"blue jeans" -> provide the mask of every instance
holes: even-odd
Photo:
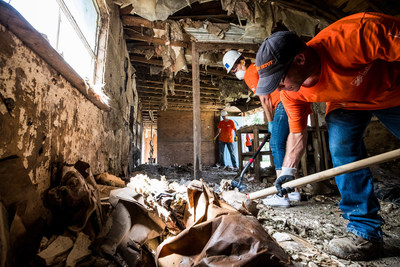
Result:
[[[235,158],[233,143],[227,143],[220,141],[219,142],[219,157],[221,166],[227,166],[225,165],[224,156],[225,147],[226,145],[230,154],[231,160],[234,168],[237,168],[236,156]]]
[[[367,154],[363,139],[364,132],[374,114],[396,137],[400,138],[400,106],[398,107],[379,110],[360,111],[339,109],[331,112],[326,116],[326,120],[329,134],[329,146],[332,158],[333,167],[344,165],[367,157]],[[347,231],[368,240],[381,242],[383,239],[381,226],[385,222],[378,213],[380,206],[378,201],[374,193],[372,176],[368,167],[360,170],[336,176],[335,180],[342,197],[339,206],[343,213],[343,217],[348,220]]]
[[[272,123],[272,128],[270,142],[270,148],[272,152],[275,168],[275,170],[281,170],[283,162],[285,155],[287,138],[289,134],[288,116],[287,115],[282,103],[280,102],[277,107],[275,112],[274,119]]]

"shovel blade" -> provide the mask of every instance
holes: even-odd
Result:
[[[240,183],[242,182],[238,182],[234,180],[233,179],[231,185],[233,186],[231,187],[238,188],[239,192],[244,191],[242,190],[246,189],[246,186],[242,184]]]

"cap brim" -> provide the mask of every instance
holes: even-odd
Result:
[[[284,70],[276,72],[275,73],[264,77],[260,77],[257,86],[255,95],[267,95],[273,92],[278,86],[281,80]]]

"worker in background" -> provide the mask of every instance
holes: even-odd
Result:
[[[225,163],[224,158],[225,145],[227,147],[230,154],[233,169],[231,170],[237,171],[238,169],[236,158],[234,152],[233,140],[237,141],[238,139],[235,123],[232,120],[228,119],[227,111],[223,110],[220,115],[224,118],[218,123],[218,130],[217,134],[214,138],[215,141],[219,136],[219,156],[221,167],[225,169],[228,167]],[[234,140],[233,137],[232,130],[235,134]]]
[[[270,142],[269,142],[273,157],[277,177],[279,177],[281,171],[286,149],[286,143],[289,132],[288,119],[286,112],[280,100],[280,94],[278,91],[268,95],[259,95],[260,100],[265,114],[268,121],[268,129],[271,134]],[[256,90],[259,78],[255,63],[251,63],[251,59],[246,59],[238,52],[234,50],[230,50],[223,56],[223,63],[228,73],[235,74],[240,81],[244,79],[248,87],[256,94]],[[263,200],[263,204],[275,207],[290,207],[290,201],[301,201],[301,197],[300,192],[296,191],[282,196],[274,195]]]
[[[253,150],[252,141],[253,143],[253,134],[251,134],[247,133],[246,136],[246,140],[245,144],[248,150],[248,152],[252,152]]]
[[[324,29],[306,44],[293,32],[277,32],[265,39],[257,53],[256,62],[260,78],[257,89],[257,95],[271,94],[276,90],[281,92],[281,98],[289,117],[290,133],[281,175],[275,183],[279,193],[284,194],[287,189],[281,188],[281,184],[294,178],[298,164],[307,142],[307,115],[311,113],[311,102],[327,102],[326,119],[329,136],[329,146],[334,167],[350,163],[366,158],[367,154],[363,138],[365,130],[374,114],[395,136],[400,137],[400,19],[377,13],[359,13],[341,19]],[[328,246],[331,253],[341,258],[353,260],[367,260],[381,256],[383,244],[382,226],[385,222],[378,213],[380,206],[374,192],[372,176],[369,167],[334,177],[342,198],[339,204],[343,217],[348,220],[347,229],[349,237],[331,240]]]

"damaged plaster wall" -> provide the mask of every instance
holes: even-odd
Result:
[[[0,24],[0,127],[1,131],[0,162],[0,200],[4,205],[11,220],[10,225],[17,223],[19,227],[10,227],[10,244],[18,240],[26,240],[27,233],[40,232],[38,221],[47,222],[51,218],[43,203],[44,194],[51,186],[64,163],[72,164],[79,160],[89,163],[94,174],[108,172],[117,175],[125,175],[134,168],[136,152],[141,145],[141,138],[136,138],[139,127],[138,101],[134,71],[128,59],[128,54],[117,7],[111,0],[107,2],[110,12],[110,25],[104,72],[105,92],[111,99],[111,112],[102,111],[86,98],[63,77],[5,27]],[[34,224],[36,231],[28,231]]]
[[[181,165],[193,163],[193,113],[190,111],[164,111],[159,114],[157,123],[158,149],[157,153],[158,157],[158,163],[162,166],[177,164]],[[213,137],[215,136],[217,126],[214,122],[214,112],[209,112],[201,111],[201,137],[202,141],[201,148],[201,159],[203,165],[211,165],[216,163],[216,153],[217,145],[213,143]]]

